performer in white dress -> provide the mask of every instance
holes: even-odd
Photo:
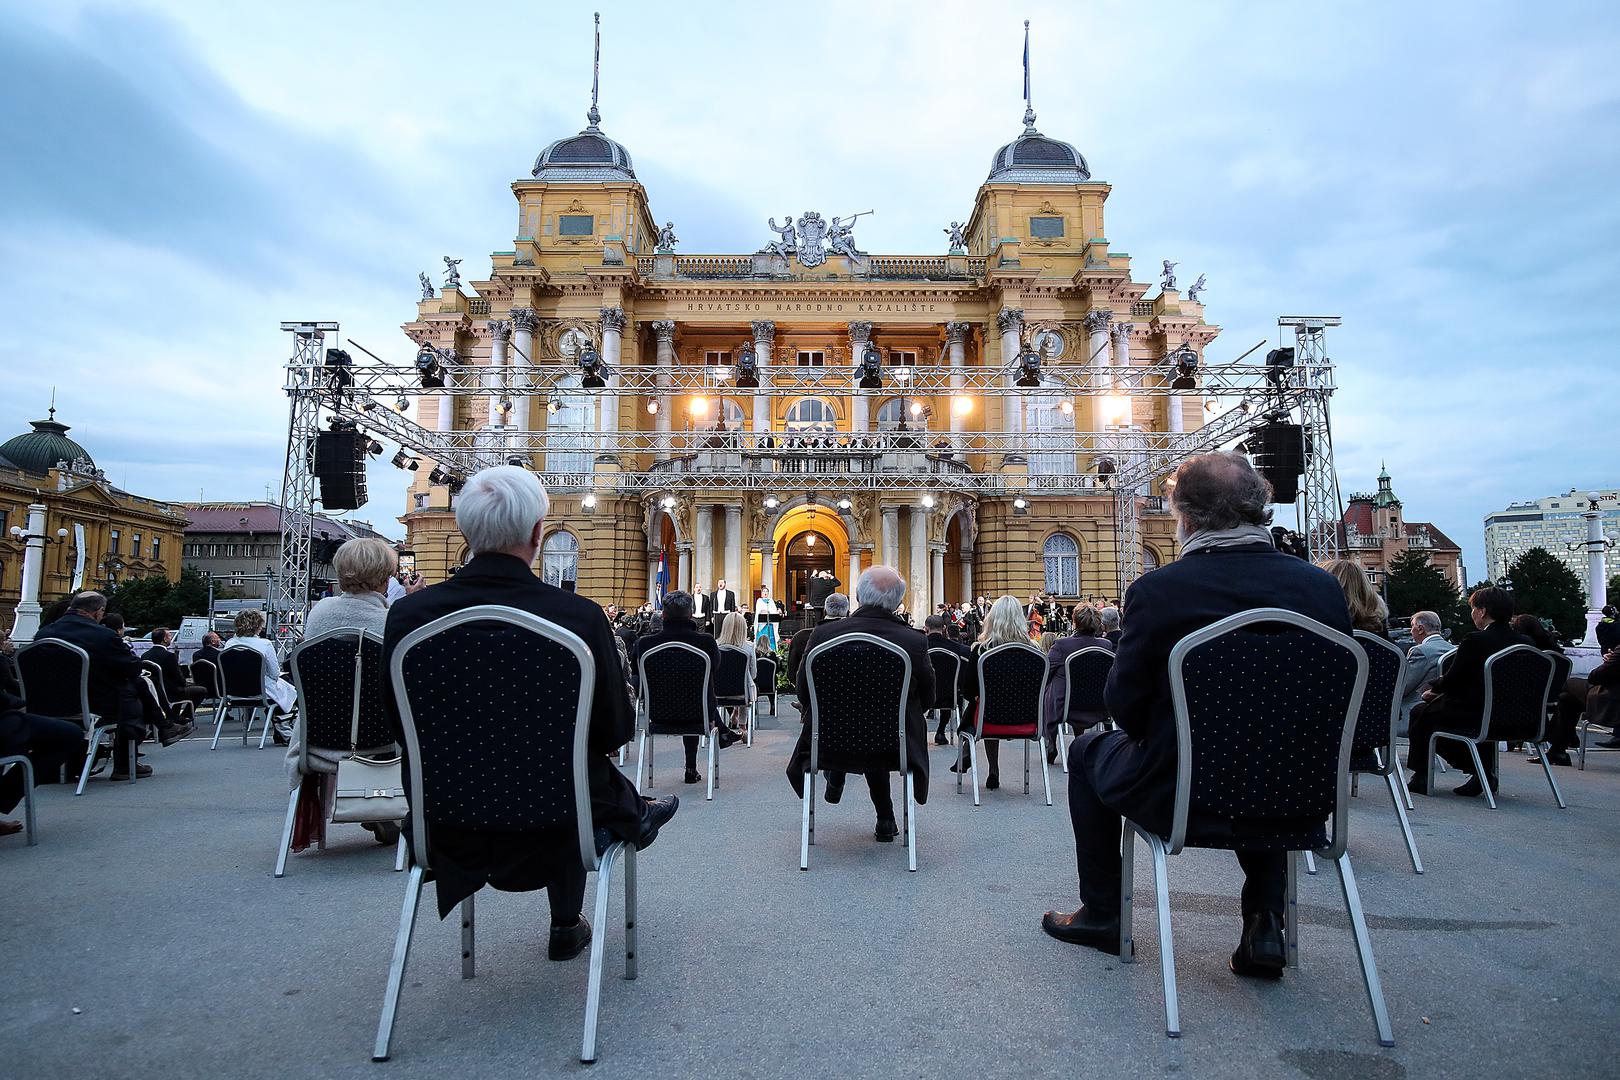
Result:
[[[755,637],[766,637],[770,648],[774,651],[777,646],[777,634],[775,622],[766,620],[762,616],[775,616],[780,614],[780,610],[771,595],[770,586],[763,586],[760,595],[756,600],[754,609],[755,619]]]

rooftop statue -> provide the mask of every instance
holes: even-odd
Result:
[[[779,255],[785,258],[797,255],[798,245],[793,216],[788,214],[783,227],[775,226],[774,216],[768,219],[769,228],[778,235],[779,239],[768,244],[764,250],[769,253]]]
[[[435,289],[426,273],[423,272],[419,274],[419,281],[421,289],[421,300],[429,300],[435,298]]]
[[[949,255],[965,254],[965,239],[962,222],[952,221],[949,227],[942,230],[948,234]]]
[[[460,289],[461,283],[458,267],[462,259],[454,259],[444,255],[443,259],[446,269],[445,289]]]
[[[1175,267],[1180,264],[1164,259],[1163,264],[1161,286],[1163,290],[1168,291],[1176,289],[1176,280],[1174,272]]]
[[[673,222],[668,222],[658,231],[655,251],[660,254],[668,254],[673,253],[675,247],[679,242],[674,230]]]
[[[1187,291],[1187,299],[1194,302],[1199,302],[1199,294],[1205,290],[1206,286],[1206,275],[1200,274],[1196,281]]]

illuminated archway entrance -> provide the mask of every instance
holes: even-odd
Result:
[[[841,581],[838,591],[849,593],[854,584],[841,580],[846,577],[849,559],[849,536],[845,523],[836,509],[820,504],[801,503],[782,512],[777,519],[773,533],[773,594],[788,614],[797,614],[802,610],[807,594],[810,574],[817,570],[828,570]]]

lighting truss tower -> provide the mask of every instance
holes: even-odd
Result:
[[[284,388],[289,397],[289,428],[281,500],[279,565],[266,590],[270,601],[269,623],[278,646],[291,642],[291,631],[300,630],[309,605],[312,568],[312,542],[315,494],[314,454],[320,414],[319,380],[327,332],[337,341],[337,322],[283,321],[280,328],[293,334],[294,346]]]
[[[1328,401],[1332,390],[1332,366],[1326,350],[1325,327],[1341,325],[1341,318],[1333,316],[1282,316],[1277,325],[1294,329],[1295,336],[1296,366],[1293,371],[1298,387],[1305,391],[1298,400],[1304,439],[1304,506],[1300,530],[1313,560],[1336,559],[1342,555],[1338,532],[1343,518],[1343,504],[1334,463]]]

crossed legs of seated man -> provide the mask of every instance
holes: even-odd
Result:
[[[887,843],[893,841],[898,834],[890,783],[890,773],[886,771],[875,771],[864,774],[877,818],[875,837],[879,842]],[[825,783],[823,797],[828,804],[836,804],[842,799],[847,773],[828,770],[824,770]]]
[[[86,751],[84,731],[77,723],[15,711],[0,714],[0,756],[24,755],[30,760],[36,783],[56,781],[60,769],[75,770],[82,762]],[[0,774],[0,813],[9,812],[22,801],[24,794],[24,779],[21,767],[12,767]],[[0,836],[22,831],[23,823],[0,818]]]
[[[1427,786],[1429,741],[1434,732],[1479,733],[1478,715],[1455,719],[1447,716],[1442,697],[1414,705],[1411,715],[1407,766],[1414,774],[1408,786],[1416,794],[1432,794]],[[1453,790],[1462,796],[1478,796],[1484,792],[1482,778],[1473,776],[1475,766],[1467,746],[1458,740],[1444,739],[1436,744],[1435,751],[1443,760],[1469,777],[1468,781]],[[1492,792],[1498,791],[1497,751],[1495,740],[1476,744]]]
[[[1070,749],[1069,805],[1075,839],[1081,908],[1069,914],[1047,911],[1042,924],[1046,933],[1060,940],[1117,954],[1120,938],[1122,812],[1150,829],[1167,825],[1173,810],[1168,799],[1162,805],[1134,806],[1131,797],[1134,778],[1110,775],[1098,767],[1096,750],[1099,740],[1127,738],[1123,732],[1091,732],[1077,737]],[[1240,896],[1244,931],[1229,964],[1236,974],[1270,978],[1280,977],[1286,960],[1283,926],[1286,898],[1287,854],[1280,852],[1235,852],[1246,879]]]

